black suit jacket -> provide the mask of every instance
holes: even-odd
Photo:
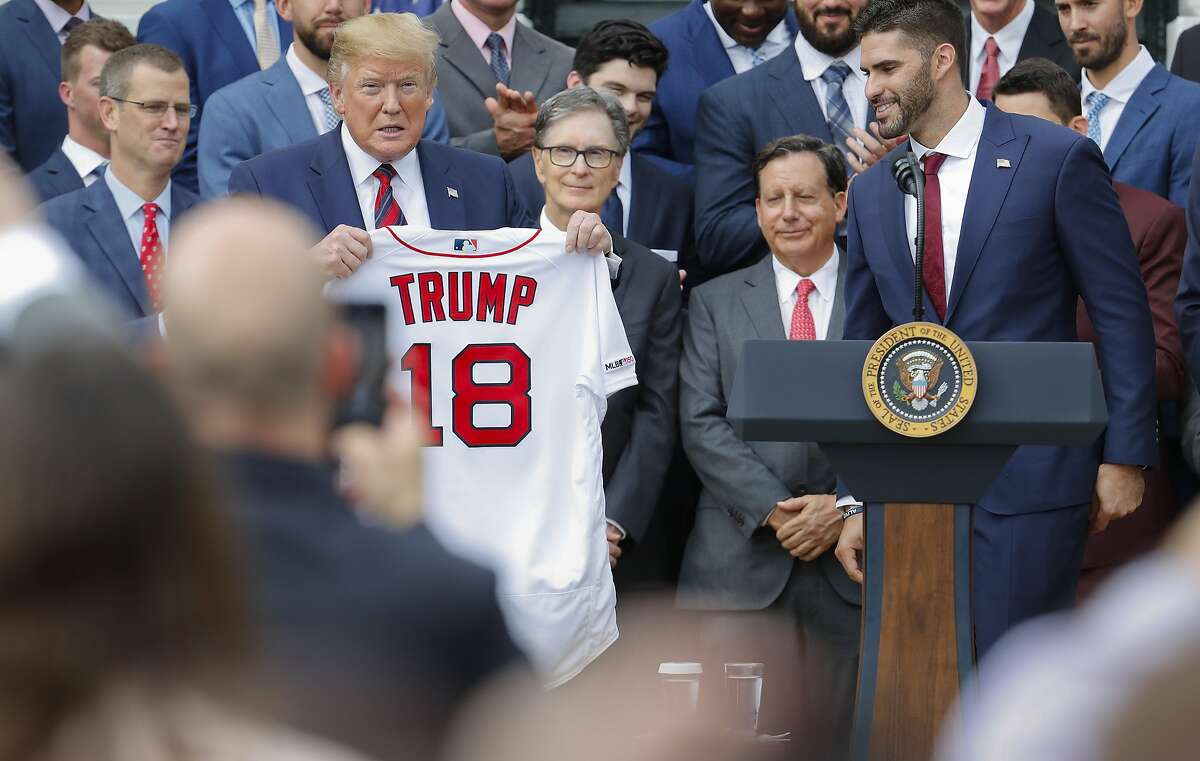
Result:
[[[27,178],[42,202],[46,201],[84,187],[84,183],[77,173],[74,166],[60,147],[54,151],[46,161],[31,172]]]
[[[1195,82],[1200,82],[1200,26],[1194,26],[1182,32],[1177,41],[1174,55],[1171,65],[1171,73]]]
[[[682,345],[681,291],[676,269],[664,259],[638,243],[614,235],[614,251],[623,259],[618,278],[613,284],[613,293],[636,363],[639,384],[614,394],[608,401],[608,409],[602,425],[603,463],[607,518],[618,523],[635,543],[642,541],[656,508],[677,439],[678,403],[678,366]]]
[[[1052,61],[1065,69],[1077,83],[1081,78],[1081,70],[1054,14],[1040,6],[1035,6],[1033,16],[1017,57],[1018,61],[1034,58],[1044,58]],[[969,15],[966,24],[966,52],[963,59],[963,80],[969,88],[971,82],[969,53],[972,40],[972,30]]]
[[[260,453],[243,452],[226,460],[236,522],[244,535],[269,677],[282,694],[285,718],[305,728],[355,745],[384,759],[398,755],[395,747],[364,747],[364,736],[386,746],[403,736],[406,757],[432,758],[451,713],[471,689],[503,668],[523,660],[507,632],[495,596],[495,582],[492,574],[452,555],[422,526],[401,533],[362,523],[333,489],[334,474],[326,468]]]
[[[649,248],[676,252],[678,267],[689,271],[688,286],[699,280],[700,276],[692,277],[696,270],[693,231],[694,212],[692,188],[688,181],[659,167],[652,160],[630,152],[624,160],[631,162],[631,179],[629,219],[628,229],[623,232],[623,237]],[[536,216],[545,204],[544,190],[537,177],[531,154],[526,153],[509,163],[509,169],[518,193],[527,208]]]

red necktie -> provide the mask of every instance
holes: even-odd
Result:
[[[925,203],[924,237],[925,241],[922,274],[922,278],[925,289],[929,295],[940,320],[944,320],[946,309],[946,293],[942,231],[941,197],[940,184],[937,173],[947,157],[943,154],[928,152],[924,159],[924,167],[925,183],[924,187]]]
[[[998,59],[1000,50],[994,38],[989,36],[985,43],[985,51],[986,57],[984,61],[976,94],[979,99],[991,99],[994,87],[1000,78]]]
[[[396,176],[397,172],[391,165],[385,163],[372,173],[379,183],[374,208],[375,226],[377,230],[388,226],[405,224],[403,213],[394,196],[391,180]]]
[[[815,285],[810,279],[801,279],[797,285],[796,290],[797,298],[793,309],[789,334],[789,340],[804,340],[811,341],[817,338],[814,318],[808,303],[808,297],[815,289]]]
[[[144,213],[144,222],[139,259],[146,282],[148,291],[156,311],[161,309],[159,290],[162,267],[165,257],[156,222],[156,217],[159,207],[154,203],[145,203],[142,208]]]

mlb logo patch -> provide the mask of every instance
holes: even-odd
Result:
[[[478,239],[454,239],[454,251],[459,252],[474,253],[478,251]]]

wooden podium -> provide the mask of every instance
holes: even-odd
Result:
[[[746,343],[727,412],[741,438],[751,441],[817,441],[850,491],[866,505],[866,557],[858,690],[851,758],[857,761],[928,761],[944,717],[975,661],[971,621],[971,506],[984,496],[1019,444],[1087,446],[1097,441],[1108,421],[1093,346],[1081,343],[969,343],[980,381],[975,403],[963,421],[942,435],[924,439],[906,438],[883,427],[868,411],[860,380],[870,341],[753,341]]]

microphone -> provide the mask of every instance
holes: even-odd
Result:
[[[908,151],[897,158],[892,165],[892,173],[902,193],[915,197],[917,213],[915,244],[914,279],[914,307],[913,311],[914,321],[921,323],[924,319],[923,281],[922,275],[925,243],[924,235],[925,219],[923,172],[920,167],[918,159],[913,152]]]

